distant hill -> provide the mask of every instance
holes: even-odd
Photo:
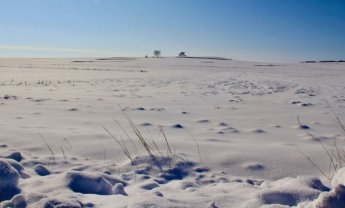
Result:
[[[219,57],[214,57],[210,56],[210,57],[207,56],[203,57],[205,56],[200,57],[192,56],[177,56],[177,58],[185,58],[200,59],[205,59],[220,60],[233,60],[229,58]]]
[[[300,63],[340,63],[345,62],[345,60],[322,60],[320,61],[304,61]]]

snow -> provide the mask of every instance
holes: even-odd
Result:
[[[0,199],[1,201],[5,200],[10,199],[18,193],[20,192],[18,185],[18,181],[20,176],[16,169],[12,167],[9,163],[4,160],[1,159],[0,162]]]
[[[80,172],[76,172],[72,171],[74,172],[68,172],[65,177],[66,179],[68,188],[75,192],[79,192],[85,194],[111,195],[112,193],[112,184],[111,184],[105,179],[100,175],[91,174],[89,173]]]
[[[2,207],[74,207],[78,208],[93,207],[256,207],[345,207],[345,169],[339,166],[329,169],[330,160],[325,149],[342,150],[345,144],[345,137],[334,118],[344,121],[345,111],[345,63],[320,63],[276,64],[222,59],[193,57],[189,58],[108,58],[36,59],[0,58],[0,203]]]
[[[33,167],[33,168],[36,173],[41,176],[45,176],[50,174],[50,173],[49,169],[44,166],[40,164],[38,164]]]

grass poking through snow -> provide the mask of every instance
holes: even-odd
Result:
[[[54,152],[50,146],[47,142],[46,140],[40,132],[39,134],[40,136],[43,142],[44,142],[51,154],[51,158],[55,163],[55,156]]]
[[[300,127],[305,130],[306,133],[312,138],[319,143],[327,157],[329,162],[327,170],[323,169],[316,161],[307,155],[296,147],[297,151],[311,164],[326,178],[327,178],[330,182],[338,170],[344,167],[345,167],[345,149],[339,145],[336,138],[333,138],[332,142],[326,143],[324,142],[319,140],[316,136],[309,132],[308,132],[306,128],[302,128],[301,126],[303,126],[300,121],[298,116],[297,119]],[[335,118],[336,125],[337,125],[339,129],[341,134],[345,137],[345,127],[344,125],[339,118],[339,117],[334,114]]]

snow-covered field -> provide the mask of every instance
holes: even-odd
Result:
[[[275,64],[213,59],[185,58],[115,58],[105,59],[89,58],[67,59],[9,59],[1,58],[0,63],[0,157],[0,199],[2,207],[110,207],[291,207],[345,207],[345,186],[339,184],[345,183],[345,169],[341,169],[330,181],[338,166],[329,170],[330,160],[326,150],[342,165],[345,145],[344,134],[336,121],[336,117],[345,122],[345,63]],[[147,148],[153,153],[150,157],[135,133],[135,128],[148,144]],[[128,150],[132,163],[125,154],[123,149]],[[135,126],[130,126],[131,119]]]

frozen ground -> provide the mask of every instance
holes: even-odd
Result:
[[[344,207],[345,187],[339,184],[344,183],[345,171],[339,171],[331,184],[301,152],[312,159],[328,175],[329,159],[320,142],[327,147],[335,141],[341,150],[345,140],[335,121],[335,115],[344,121],[345,111],[345,63],[278,64],[247,62],[231,60],[168,58],[153,59],[117,58],[106,59],[88,58],[73,59],[0,59],[0,156],[5,159],[0,159],[0,199],[2,207],[206,207]],[[156,157],[151,158],[139,143],[125,115],[130,117],[149,144]],[[106,129],[128,149],[133,159],[131,163],[114,139],[109,134]],[[164,132],[172,150],[170,154],[160,127]],[[297,117],[303,126],[308,128],[300,128]]]

